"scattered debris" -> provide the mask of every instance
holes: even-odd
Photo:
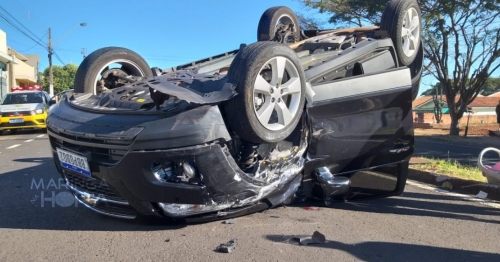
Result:
[[[322,244],[326,242],[326,239],[324,235],[317,231],[315,231],[311,237],[306,237],[296,238],[298,241],[300,245],[321,244]]]
[[[165,242],[170,242],[170,239],[169,238],[164,241]]]
[[[220,244],[215,250],[216,252],[223,253],[230,253],[235,250],[236,240],[234,239],[226,243]]]
[[[221,223],[225,224],[236,224],[236,220],[234,219],[228,219],[230,220],[226,220]]]
[[[488,195],[486,192],[482,191],[480,191],[476,196],[479,198],[483,198],[481,199],[487,198],[487,194]]]
[[[269,217],[273,218],[280,218],[280,216],[272,215],[272,216]]]
[[[308,210],[320,210],[318,209],[320,208],[316,207],[306,206],[308,207],[304,207],[303,209]]]

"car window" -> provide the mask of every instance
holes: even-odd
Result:
[[[12,93],[6,95],[2,104],[4,105],[15,104],[40,103],[44,102],[43,96],[42,98],[42,93]]]

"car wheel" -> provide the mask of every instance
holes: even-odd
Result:
[[[300,40],[300,28],[299,23],[297,17],[293,11],[287,7],[283,6],[276,6],[268,9],[263,13],[259,21],[257,36],[257,41],[268,41],[273,40],[278,42],[290,44],[296,42]]]
[[[303,68],[295,52],[289,47],[283,44],[274,42],[258,42],[247,46],[238,52],[231,65],[228,72],[228,82],[234,84],[238,95],[226,103],[224,107],[228,123],[228,127],[238,134],[241,138],[253,143],[271,143],[281,141],[290,135],[300,120],[305,102],[305,90],[306,82]]]
[[[106,90],[122,86],[129,82],[126,78],[129,76],[139,76],[148,77],[153,75],[149,66],[145,60],[139,55],[131,50],[119,47],[104,47],[93,52],[82,61],[76,73],[74,84],[74,93],[87,93],[98,94]]]
[[[382,30],[386,30],[392,38],[398,58],[399,66],[408,66],[415,60],[421,43],[421,15],[420,8],[416,0],[391,0],[388,4],[382,16],[380,28]]]
[[[410,68],[411,76],[412,82],[411,80],[412,88],[412,101],[415,100],[418,94],[422,76],[423,66],[424,55],[423,52],[423,43],[421,42],[416,58],[413,62],[409,67]]]

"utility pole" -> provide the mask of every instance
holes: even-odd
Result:
[[[51,97],[54,95],[53,81],[53,77],[52,58],[53,51],[52,47],[51,30],[49,27],[48,32],[48,51],[49,69],[49,93]]]

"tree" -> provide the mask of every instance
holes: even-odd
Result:
[[[422,35],[424,42],[424,53],[427,64],[423,67],[428,69],[426,73],[434,77],[443,88],[443,93],[446,97],[451,118],[450,135],[458,135],[459,131],[458,123],[470,103],[474,100],[484,87],[490,77],[500,66],[500,9],[500,5],[497,0],[419,0],[422,13]],[[300,0],[305,6],[317,9],[321,12],[331,15],[329,22],[361,25],[365,23],[378,24],[382,13],[389,0],[373,0],[369,1],[357,0]]]
[[[72,64],[68,64],[63,66],[56,66],[58,65],[53,66],[53,78],[54,94],[68,89],[74,88],[73,87],[74,80],[78,66]],[[49,68],[47,67],[43,72],[42,82],[42,86],[43,90],[48,91],[49,89]]]
[[[433,95],[437,92],[436,91],[435,87],[432,87],[428,89],[421,93],[422,96],[428,96]]]
[[[486,82],[482,89],[481,94],[481,95],[486,96],[488,96],[492,94],[500,91],[500,78],[489,78]]]

